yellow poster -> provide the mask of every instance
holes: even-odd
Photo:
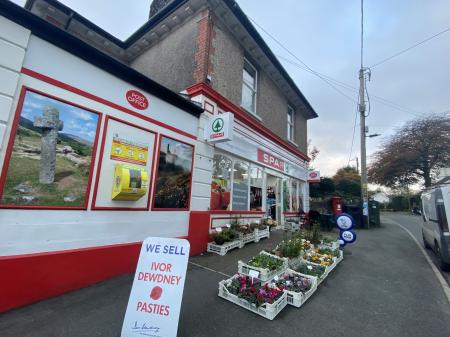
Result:
[[[113,138],[110,159],[134,164],[146,166],[148,158],[148,146],[120,138],[116,134]]]

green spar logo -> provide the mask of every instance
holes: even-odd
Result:
[[[212,130],[217,133],[218,132],[219,132],[223,129],[224,125],[224,122],[222,118],[218,118],[214,120],[212,124]]]

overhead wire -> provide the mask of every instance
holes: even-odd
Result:
[[[415,44],[396,53],[380,61],[375,63],[368,68],[373,68],[386,62],[404,53],[408,52],[408,51],[417,47],[441,35],[445,33],[450,31],[450,27],[425,39]]]

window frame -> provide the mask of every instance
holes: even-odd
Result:
[[[288,105],[287,110],[287,138],[289,141],[294,142],[295,138],[295,109],[290,105]],[[291,116],[291,121],[289,121],[289,116]]]
[[[242,72],[242,79],[241,100],[241,107],[243,108],[250,113],[256,116],[257,116],[257,107],[258,77],[258,72],[255,66],[246,58],[244,58],[244,60]],[[243,102],[244,92],[244,86],[251,90],[253,96],[252,98],[254,103],[253,106],[253,111],[244,106]],[[253,87],[248,83],[244,80],[244,73],[245,71],[251,75],[249,71],[246,69],[246,65],[252,71],[254,72],[254,85]]]

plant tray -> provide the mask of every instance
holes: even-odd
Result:
[[[238,261],[238,272],[244,275],[251,276],[249,271],[254,271],[259,272],[257,278],[264,282],[273,279],[277,275],[285,271],[288,267],[288,258],[281,258],[263,251],[259,254],[264,254],[283,261],[283,264],[281,268],[272,271],[268,270],[270,269],[251,266],[246,264],[242,261]]]
[[[233,241],[224,243],[223,245],[218,245],[214,242],[211,242],[207,244],[207,252],[215,253],[220,255],[223,256],[229,251],[235,248],[241,248],[241,241],[239,240],[235,240]]]
[[[246,244],[251,242],[255,242],[256,240],[255,230],[253,233],[245,234],[239,233],[239,239],[241,244],[240,248],[241,248]]]
[[[253,304],[229,292],[226,286],[236,275],[231,278],[220,282],[219,283],[219,291],[218,296],[223,298],[246,309],[267,319],[272,320],[276,317],[281,310],[287,305],[287,294],[283,293],[281,297],[277,301],[272,304],[267,303],[263,304],[259,307],[257,307]]]
[[[255,230],[255,242],[259,242],[260,239],[265,238],[270,238],[270,231],[268,225],[265,229],[261,230],[257,228]]]
[[[330,271],[330,266],[325,266],[325,270],[321,277],[319,278],[318,279],[318,285],[322,283],[323,281],[328,275]],[[309,260],[305,260],[303,261],[309,264],[316,266],[322,266],[322,265],[308,261]]]
[[[319,245],[319,249],[321,247],[327,248],[331,248],[333,250],[337,249],[341,246],[340,245],[338,241],[333,241],[335,242],[327,243],[323,243],[323,242]]]
[[[339,257],[336,258],[336,263],[339,264],[343,259],[343,252],[344,251],[340,250],[340,254]]]
[[[289,267],[295,267],[299,266],[302,262],[303,260],[301,256],[300,254],[300,256],[293,258],[289,259],[288,262]]]
[[[289,222],[285,222],[284,225],[284,230],[288,231],[295,232],[299,230],[300,230],[301,225],[299,223]]]
[[[300,273],[290,269],[287,269],[284,273],[279,276],[283,277],[286,273],[295,274],[311,280],[312,284],[311,289],[304,293],[300,292],[296,292],[284,289],[283,291],[287,294],[287,303],[290,305],[297,307],[301,307],[312,295],[317,289],[317,277]]]

